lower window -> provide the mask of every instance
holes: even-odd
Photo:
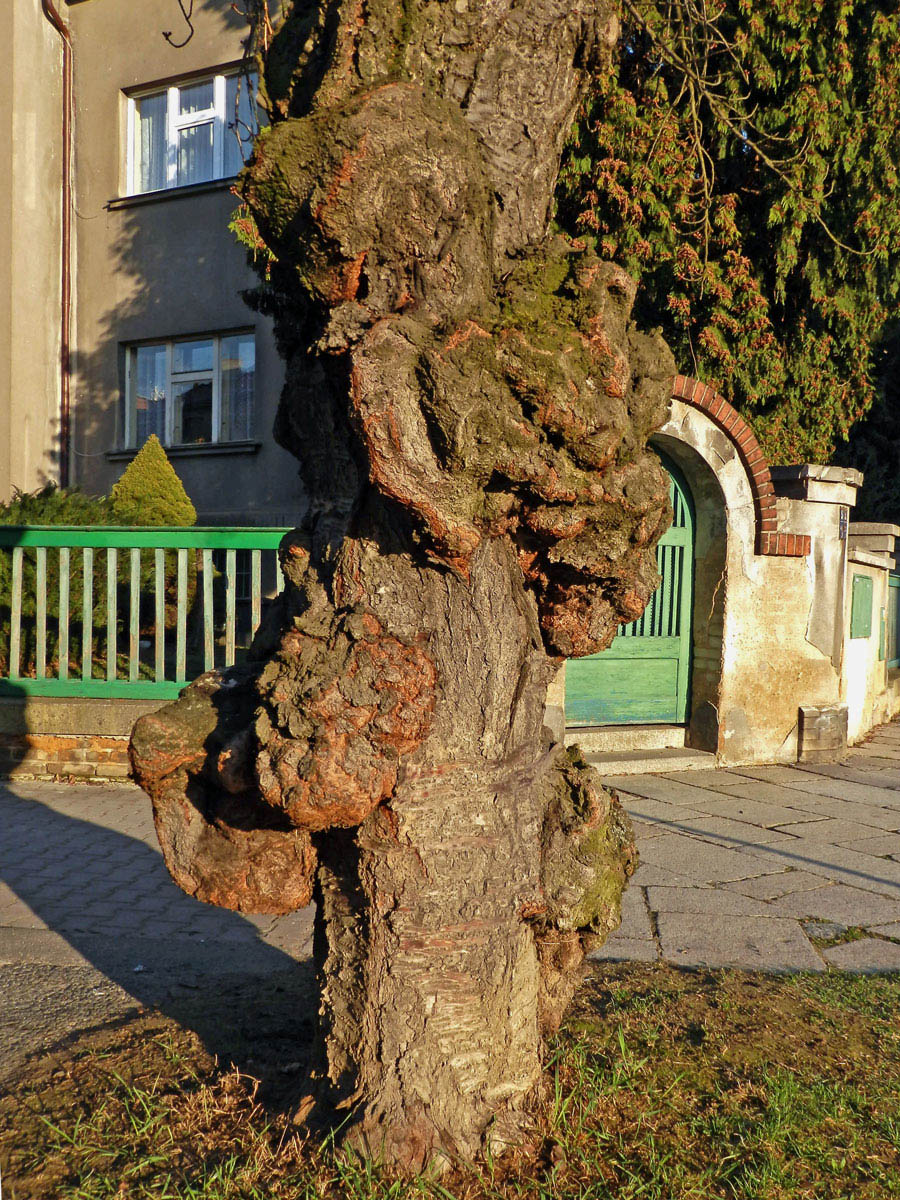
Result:
[[[124,447],[140,448],[152,433],[166,446],[242,441],[251,438],[255,371],[255,335],[250,331],[216,335],[173,339],[162,342],[134,344],[126,348],[126,387],[124,421]]]

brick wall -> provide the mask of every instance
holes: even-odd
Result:
[[[0,777],[22,779],[88,779],[120,781],[129,778],[128,736],[62,735],[35,733],[0,733]]]

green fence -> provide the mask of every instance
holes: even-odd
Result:
[[[177,695],[187,681],[214,667],[229,666],[237,662],[260,624],[264,605],[282,590],[284,582],[276,552],[286,528],[34,527],[0,526],[0,695],[166,698]]]

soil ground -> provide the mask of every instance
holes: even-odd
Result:
[[[301,1084],[310,1033],[310,980],[298,971],[264,981],[250,1006],[243,988],[186,998],[179,1013],[146,1009],[72,1038],[30,1063],[19,1084],[0,1102],[0,1162],[6,1200],[88,1200],[110,1196],[170,1198],[402,1198],[562,1200],[645,1197],[739,1197],[756,1200],[801,1200],[806,1197],[881,1200],[900,1192],[900,978],[833,973],[777,977],[747,972],[679,970],[663,964],[594,965],[549,1056],[545,1091],[528,1144],[477,1170],[459,1167],[442,1179],[402,1184],[381,1178],[371,1167],[332,1154],[289,1120]],[[203,1033],[214,1029],[215,1055]]]

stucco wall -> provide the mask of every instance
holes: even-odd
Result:
[[[271,432],[284,373],[267,320],[247,308],[238,293],[257,282],[226,225],[237,202],[224,181],[191,194],[174,190],[152,200],[125,200],[126,90],[224,66],[239,60],[246,26],[227,0],[208,0],[194,9],[195,34],[184,48],[175,49],[161,36],[164,29],[183,37],[177,6],[169,0],[88,0],[68,9],[75,46],[77,239],[77,350],[75,358],[73,437],[73,479],[92,491],[107,491],[126,463],[107,454],[123,444],[122,411],[126,342],[253,327],[256,335],[254,438],[261,443],[256,451],[225,454],[206,447],[172,459],[204,522],[292,524],[302,512],[303,498],[294,458],[275,445]]]
[[[676,399],[657,439],[677,460],[699,498],[695,582],[694,634],[696,647],[689,740],[699,748],[717,751],[723,762],[794,761],[797,755],[798,705],[836,703],[840,695],[840,659],[833,660],[836,621],[839,641],[841,614],[826,583],[843,573],[837,504],[827,499],[814,503],[779,500],[779,529],[812,535],[813,552],[804,558],[756,555],[756,514],[748,474],[731,440],[703,412]],[[722,646],[716,679],[715,649]]]
[[[6,0],[0,7],[0,40],[6,53],[5,70],[0,76],[0,241],[0,501],[6,501],[14,487],[29,491],[58,476],[56,442],[60,394],[61,152],[62,57],[59,37],[42,15],[39,0]]]
[[[852,743],[862,740],[872,727],[892,718],[900,708],[900,671],[889,671],[883,654],[882,625],[888,611],[888,573],[894,561],[884,556],[856,552],[851,548],[847,569],[847,598],[843,625],[845,648],[842,677],[842,698],[848,709],[848,739]],[[869,636],[851,637],[852,595],[852,580],[857,575],[872,579],[872,600],[871,631]]]
[[[847,519],[860,478],[856,472],[811,466],[774,471],[778,533],[810,535],[809,554],[759,554],[758,497],[735,440],[701,408],[675,398],[667,420],[652,442],[679,466],[690,488],[696,512],[692,670],[686,745],[716,753],[722,763],[797,761],[799,706],[830,706],[841,702]],[[562,672],[551,690],[550,707],[560,707],[565,682]]]

